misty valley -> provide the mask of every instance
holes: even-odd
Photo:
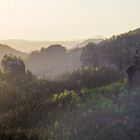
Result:
[[[113,36],[107,39],[91,39],[74,44],[75,47],[71,49],[66,48],[63,44],[51,44],[47,47],[42,46],[40,50],[36,50],[29,53],[22,52],[17,50],[11,46],[5,44],[0,44],[0,59],[1,63],[0,78],[0,140],[139,140],[140,138],[140,86],[140,51],[140,28],[123,34]]]

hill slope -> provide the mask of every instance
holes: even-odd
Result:
[[[81,59],[83,66],[92,65],[90,66],[97,67],[102,65],[105,66],[110,66],[122,71],[125,71],[126,67],[133,62],[133,57],[135,54],[136,48],[139,48],[140,50],[140,29],[136,29],[136,30],[125,33],[120,35],[114,36],[101,42],[97,44],[89,44],[84,48],[82,50]]]
[[[27,54],[17,50],[7,45],[0,44],[0,60],[4,55],[9,54],[11,54],[22,57],[23,58],[27,56]]]

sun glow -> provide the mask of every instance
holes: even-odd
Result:
[[[108,37],[114,34],[118,34],[126,31],[132,29],[138,28],[140,25],[140,20],[139,16],[140,10],[140,1],[138,0],[95,0],[52,0],[0,0],[0,39],[36,39],[59,40],[68,40],[84,38],[92,37],[95,35],[100,34]]]

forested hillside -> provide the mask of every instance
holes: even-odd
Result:
[[[84,49],[77,48],[68,52],[65,47],[58,45],[53,45],[48,48],[43,48],[39,51],[33,52],[26,61],[26,66],[22,58],[11,55],[5,55],[2,60],[2,65],[3,73],[1,70],[0,73],[0,139],[5,140],[65,140],[129,140],[133,139],[136,140],[140,139],[140,120],[139,122],[140,113],[139,100],[140,102],[139,86],[133,87],[129,86],[127,73],[122,72],[125,67],[135,60],[135,57],[132,57],[135,51],[139,46],[139,29],[104,41],[98,44],[88,43]],[[60,75],[59,79],[47,80],[47,78],[43,77],[47,70],[48,77],[50,73],[50,77]],[[81,60],[83,68],[78,64],[80,57],[80,51],[82,51]],[[27,70],[31,65],[34,74],[41,75],[40,77],[35,76],[31,71]],[[140,61],[136,61],[137,70],[139,70]],[[139,54],[136,55],[136,60],[140,60]],[[129,53],[131,54],[129,58]]]
[[[140,111],[139,102],[140,98],[139,93],[139,89],[129,92],[126,85],[121,77],[118,73],[111,69],[103,69],[99,70],[87,69],[88,70],[78,71],[66,76],[68,77],[62,81],[58,81],[50,82],[44,79],[38,79],[34,76],[28,70],[25,74],[21,73],[21,78],[17,77],[16,73],[0,73],[0,129],[1,127],[0,135],[0,139],[6,140],[10,139],[17,140],[67,140],[82,140],[94,140],[110,140],[114,139],[115,140],[134,139],[136,140],[140,138],[139,132],[140,120],[139,122]]]
[[[139,16],[140,10],[140,0],[0,0],[0,140],[140,140],[140,20]]]
[[[85,66],[91,66],[95,67],[104,66],[114,67],[114,68],[124,72],[127,66],[133,62],[133,57],[135,53],[136,49],[136,48],[140,48],[140,29],[136,29],[138,30],[130,31],[130,32],[115,36],[109,39],[107,39],[98,44],[90,43],[82,50],[81,57],[82,65]]]

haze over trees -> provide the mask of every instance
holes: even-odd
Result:
[[[58,44],[59,45],[53,45],[48,48],[43,48],[39,51],[35,51],[31,53],[29,57],[25,60],[25,64],[26,64],[28,69],[29,69],[36,75],[40,77],[45,77],[49,79],[54,79],[63,74],[64,73],[71,72],[71,71],[79,69],[81,66],[86,67],[110,67],[122,72],[123,73],[125,73],[125,69],[129,64],[133,62],[133,56],[137,47],[139,47],[140,33],[140,29],[136,29],[138,30],[131,31],[127,33],[116,36],[114,36],[101,42],[95,43],[93,41],[89,41],[83,42],[83,46],[82,44],[78,45],[83,47],[79,47],[69,50]],[[56,56],[56,51],[58,52]],[[50,49],[51,47],[51,51],[50,53]]]
[[[49,46],[48,48],[43,48],[39,51],[35,51],[28,55],[23,59],[14,55],[5,55],[2,59],[2,69],[0,72],[0,139],[9,140],[70,140],[117,140],[129,140],[131,139],[136,140],[140,139],[140,108],[139,106],[140,96],[139,92],[140,90],[139,86],[132,90],[127,89],[127,78],[125,72],[127,66],[134,62],[134,55],[136,48],[139,48],[140,31],[139,29],[134,31],[110,38],[99,43],[87,42],[85,47],[68,50],[63,46],[58,44]]]
[[[73,49],[68,51],[66,48],[58,44],[56,45],[52,45],[47,48],[43,48],[39,51],[35,51],[31,53],[29,57],[25,62],[27,66],[34,74],[39,76],[40,77],[45,77],[51,79],[52,79],[56,78],[64,73],[80,68],[80,55],[81,49],[79,48]]]
[[[139,16],[140,10],[140,0],[0,0],[0,140],[140,140],[140,26],[140,20]]]
[[[25,53],[22,53],[13,49],[13,51],[11,47],[5,45],[4,47],[4,51],[1,56],[0,61],[4,55],[7,54],[13,54],[17,56],[21,56],[25,61],[26,66],[27,64],[27,69],[29,69],[36,75],[40,77],[47,77],[48,79],[52,79],[56,78],[65,72],[72,71],[80,68],[81,67],[81,63],[80,58],[82,47],[83,47],[90,42],[100,43],[103,39],[98,38],[94,39],[90,39],[85,41],[77,42],[60,41],[54,42],[40,42],[21,40],[1,40],[2,43],[7,44],[15,48],[22,50],[27,48],[27,47],[30,48],[30,46],[35,49],[36,48],[37,49],[42,48],[40,51],[33,51],[33,52],[29,54]],[[55,45],[49,45],[51,44],[55,43],[54,44],[56,43],[56,46],[62,46],[57,43],[59,43],[65,46],[65,53],[64,51],[61,57],[61,47],[56,48]],[[52,58],[49,54],[49,50],[48,48],[53,48],[53,52],[51,52],[52,56]],[[58,51],[57,57],[55,57],[56,51]],[[67,49],[66,51],[66,47],[69,48],[74,48],[72,49]],[[63,64],[61,68],[59,64]],[[65,55],[63,58],[64,58],[62,61],[62,56]],[[43,47],[43,46],[47,47],[43,49]],[[52,59],[53,56],[53,61]],[[59,58],[58,56],[59,54]]]
[[[43,48],[39,51],[34,51],[30,54],[23,53],[11,48],[11,47],[5,45],[1,45],[0,50],[1,48],[0,55],[1,59],[6,54],[13,54],[17,56],[21,56],[25,61],[25,64],[30,71],[34,74],[39,77],[45,77],[51,80],[61,76],[64,73],[71,72],[74,70],[78,70],[81,66],[86,67],[102,67],[100,66],[114,68],[122,72],[123,73],[125,72],[125,68],[133,61],[133,56],[137,47],[139,47],[140,33],[140,29],[136,29],[138,30],[131,31],[127,33],[116,36],[113,36],[112,38],[102,41],[98,39],[99,42],[94,43],[96,41],[91,39],[84,41],[85,42],[78,44],[76,48],[70,50],[66,50],[65,46],[58,45],[60,44],[52,45],[47,48]]]

